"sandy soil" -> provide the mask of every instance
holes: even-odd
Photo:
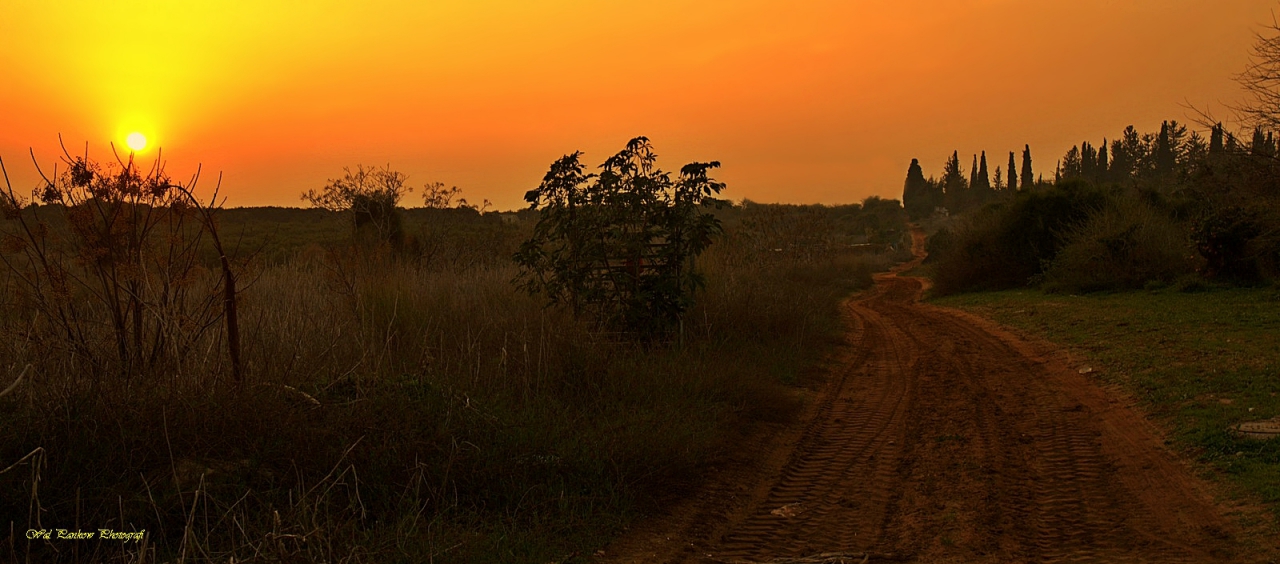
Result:
[[[1215,562],[1266,561],[1258,548],[1243,548],[1238,530],[1213,501],[1210,488],[1164,447],[1160,433],[1115,390],[1102,389],[1082,374],[1066,354],[1042,342],[1026,340],[989,321],[957,311],[918,303],[926,281],[900,275],[923,259],[923,233],[916,232],[917,259],[877,278],[876,288],[846,302],[848,340],[830,364],[824,388],[815,392],[798,424],[769,433],[770,438],[748,446],[710,476],[701,490],[649,521],[640,524],[597,557],[604,562],[724,563],[729,562],[792,562],[827,554],[820,562],[886,562]]]

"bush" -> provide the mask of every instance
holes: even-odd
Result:
[[[1083,182],[1069,182],[1041,191],[1019,192],[1011,202],[992,205],[979,211],[956,231],[954,245],[938,258],[935,280],[935,291],[941,295],[967,291],[995,290],[1026,286],[1042,272],[1044,266],[1054,259],[1071,229],[1105,206],[1108,200],[1104,193]]]
[[[1280,223],[1276,210],[1257,204],[1247,205],[1208,206],[1192,226],[1191,234],[1197,249],[1206,261],[1205,274],[1210,277],[1240,283],[1256,283],[1266,279],[1280,278],[1280,233],[1277,228]]]
[[[1131,197],[1115,199],[1107,206],[1091,214],[1085,222],[1069,232],[1064,245],[1043,276],[1045,291],[1085,293],[1095,291],[1145,288],[1149,283],[1166,284],[1182,276],[1194,273],[1199,263],[1187,231],[1169,217],[1146,202]]]
[[[633,138],[624,149],[601,164],[599,174],[585,174],[578,151],[553,163],[540,186],[526,194],[525,198],[540,214],[532,235],[513,257],[521,268],[520,283],[530,294],[544,294],[551,305],[570,305],[575,316],[588,318],[598,330],[628,333],[646,339],[662,334],[679,324],[683,313],[692,305],[694,292],[704,282],[693,262],[711,243],[711,237],[722,232],[719,220],[706,210],[711,198],[725,187],[708,176],[708,171],[719,166],[718,162],[686,164],[675,179],[655,166],[657,157],[646,137]]]
[[[343,177],[330,180],[321,190],[310,189],[302,194],[301,198],[314,206],[332,211],[350,212],[352,221],[353,235],[368,244],[388,243],[398,249],[403,243],[403,231],[402,220],[397,207],[403,195],[413,190],[405,185],[407,176],[388,167],[380,168],[358,165],[354,171],[345,167]]]
[[[1211,288],[1202,277],[1193,274],[1183,276],[1176,280],[1173,287],[1179,292],[1186,293],[1195,293],[1207,291]]]
[[[923,262],[927,264],[935,263],[952,251],[956,244],[956,234],[951,230],[947,228],[942,228],[927,239],[926,246],[927,256]]]

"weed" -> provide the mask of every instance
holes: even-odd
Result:
[[[211,330],[192,342],[181,373],[158,368],[95,382],[72,355],[44,355],[23,337],[0,340],[0,366],[15,374],[28,363],[34,366],[15,390],[1,399],[0,462],[23,462],[0,476],[0,510],[9,536],[37,523],[148,531],[145,546],[85,542],[77,555],[56,556],[52,545],[11,536],[0,543],[18,559],[121,562],[141,559],[178,561],[545,562],[594,551],[631,519],[653,508],[657,498],[695,485],[700,469],[760,421],[786,421],[797,412],[784,387],[827,350],[839,327],[838,300],[870,282],[870,272],[891,264],[895,254],[858,255],[849,244],[866,242],[868,221],[859,206],[825,208],[753,205],[718,210],[726,231],[697,261],[707,280],[697,303],[684,314],[684,343],[645,348],[598,338],[567,312],[548,307],[510,285],[518,270],[505,258],[532,225],[528,217],[447,210],[405,211],[405,230],[440,229],[432,257],[341,252],[349,227],[338,214],[313,210],[227,210],[222,227],[262,253],[239,299],[246,381],[239,388],[219,379],[221,336]],[[5,336],[18,336],[37,312],[6,300],[0,322]],[[803,240],[786,229],[808,224]]]

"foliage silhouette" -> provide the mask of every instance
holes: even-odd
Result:
[[[1029,145],[1025,145],[1022,156],[1021,175],[1021,189],[1026,190],[1030,189],[1034,182],[1034,175],[1032,167],[1032,162]]]
[[[638,136],[600,166],[600,173],[585,173],[578,151],[554,162],[539,187],[526,193],[525,200],[542,213],[531,237],[513,257],[522,270],[517,282],[532,294],[545,294],[551,304],[567,304],[576,316],[589,318],[597,330],[621,331],[649,338],[671,329],[690,305],[702,281],[692,261],[711,244],[711,237],[721,232],[721,225],[713,215],[702,210],[725,185],[708,177],[708,171],[719,166],[719,162],[685,164],[676,179],[656,167],[656,155],[647,138]]]
[[[1015,152],[1011,151],[1009,155],[1009,160],[1007,169],[1008,171],[1008,190],[1015,191],[1019,188],[1018,181],[1018,175],[1015,166]]]
[[[402,221],[397,206],[404,195],[412,191],[412,187],[406,186],[407,175],[392,170],[387,166],[380,168],[358,165],[354,171],[344,166],[342,177],[330,180],[321,190],[310,189],[302,194],[302,198],[314,206],[332,211],[348,212],[351,216],[353,236],[371,238],[376,242],[391,244],[393,248],[399,248],[404,240]]]

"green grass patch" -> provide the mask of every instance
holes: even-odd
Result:
[[[1168,430],[1175,448],[1205,464],[1241,490],[1263,501],[1280,520],[1280,440],[1261,441],[1238,436],[1228,429],[1241,422],[1268,419],[1280,415],[1280,291],[1268,288],[1207,289],[1193,293],[1170,288],[1156,291],[1086,295],[1048,295],[1031,289],[957,295],[933,300],[935,304],[968,310],[1066,346],[1088,357],[1100,379],[1120,385],[1139,400],[1144,409]]]

